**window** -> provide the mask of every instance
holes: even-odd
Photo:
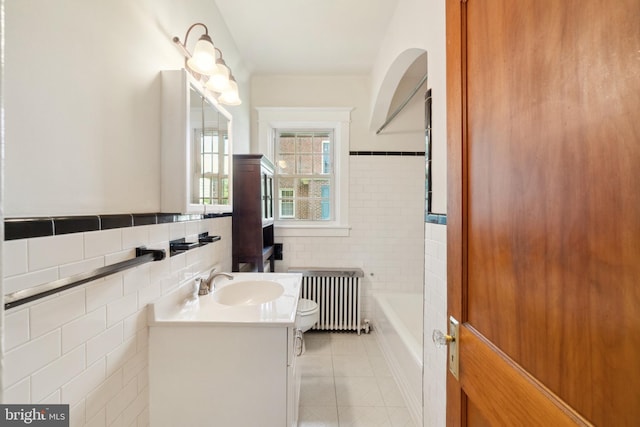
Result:
[[[295,209],[294,188],[280,188],[279,191],[280,196],[279,199],[279,218],[295,218]]]
[[[205,204],[229,204],[229,173],[228,169],[229,161],[229,146],[227,133],[213,128],[195,129],[196,134],[194,140],[200,142],[200,150],[196,150],[198,159],[196,159],[196,171],[198,178],[198,188],[193,189],[198,192],[197,197],[198,203]]]
[[[258,107],[258,151],[265,154],[276,166],[275,177],[275,234],[282,237],[293,236],[348,236],[350,228],[348,222],[349,178],[349,141],[351,108],[316,108]]]
[[[276,130],[276,184],[280,197],[278,201],[279,209],[277,219],[290,219],[304,221],[329,221],[333,219],[333,209],[334,203],[331,189],[335,178],[332,171],[332,150],[333,130]]]

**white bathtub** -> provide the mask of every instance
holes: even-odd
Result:
[[[378,293],[375,297],[375,317],[373,326],[380,346],[405,399],[407,406],[416,425],[422,425],[422,388],[423,366],[423,296],[419,293]]]

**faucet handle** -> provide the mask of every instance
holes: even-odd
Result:
[[[196,284],[198,287],[198,295],[206,295],[209,293],[210,289],[209,285],[207,283],[203,278],[199,277],[197,278],[196,279]]]

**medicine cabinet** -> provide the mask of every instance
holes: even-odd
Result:
[[[174,213],[195,213],[199,214],[231,212],[231,163],[232,145],[231,130],[232,116],[203,90],[199,83],[184,70],[162,70],[162,120],[161,153],[161,212]]]

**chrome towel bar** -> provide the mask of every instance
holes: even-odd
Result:
[[[147,249],[139,246],[136,250],[136,257],[131,259],[95,269],[91,271],[77,274],[72,276],[8,294],[4,296],[4,308],[7,310],[45,297],[119,272],[153,261],[159,261],[165,258],[166,255],[165,250],[151,249]]]

